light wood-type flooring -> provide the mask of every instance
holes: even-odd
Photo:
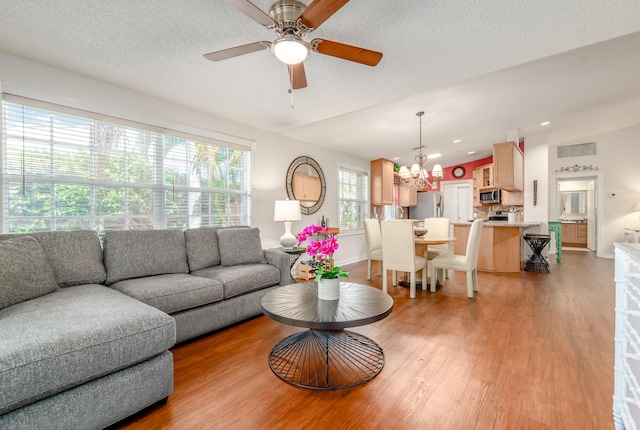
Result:
[[[313,391],[289,385],[274,375],[267,362],[268,353],[278,340],[302,329],[284,325],[262,316],[174,348],[175,372],[175,390],[166,403],[148,409],[114,427],[126,429],[523,429],[613,429],[612,409],[614,350],[614,301],[613,260],[597,258],[590,252],[564,251],[560,264],[553,260],[550,265],[551,273],[478,274],[479,293],[473,300],[466,297],[465,273],[452,271],[444,286],[434,293],[419,290],[416,299],[409,299],[408,287],[392,287],[389,292],[394,299],[394,309],[387,318],[371,325],[350,329],[374,339],[384,350],[386,362],[380,374],[369,382],[358,387],[334,391]],[[366,261],[344,266],[350,273],[349,280],[381,288],[383,277],[375,275],[371,281],[366,281]]]

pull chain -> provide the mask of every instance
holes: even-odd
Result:
[[[294,97],[293,90],[290,88],[288,91],[290,95],[290,108],[293,109],[294,109]]]

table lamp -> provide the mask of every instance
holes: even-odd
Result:
[[[285,233],[280,239],[280,243],[283,248],[288,250],[292,249],[297,242],[297,238],[291,233],[291,229],[292,221],[296,221],[301,220],[300,202],[296,200],[275,200],[274,221],[282,221],[285,225]]]

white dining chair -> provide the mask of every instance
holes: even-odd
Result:
[[[415,255],[413,224],[410,220],[388,220],[381,222],[382,239],[383,291],[388,292],[388,271],[392,270],[392,285],[397,285],[397,271],[407,272],[410,273],[410,298],[416,298],[416,280],[417,272],[422,270],[422,281],[423,285],[427,285],[427,260],[423,257]]]
[[[380,223],[377,219],[371,218],[364,219],[365,236],[367,251],[368,264],[367,271],[367,279],[370,280],[372,271],[372,261],[374,260],[378,261],[378,274],[382,275],[382,240]]]
[[[465,255],[461,255],[447,254],[438,256],[431,260],[431,292],[436,292],[436,271],[439,269],[446,269],[466,272],[467,286],[467,294],[469,298],[473,298],[474,291],[478,291],[477,274],[477,264],[481,235],[483,227],[483,222],[480,218],[472,223],[469,234]]]
[[[440,238],[444,237],[446,238],[450,236],[450,222],[449,218],[437,217],[424,218],[424,227],[427,228],[427,232],[425,236],[426,239],[435,238]],[[449,246],[448,244],[443,244],[439,245],[428,245],[427,260],[429,262],[438,256],[450,253]],[[446,270],[440,270],[438,273],[438,282],[442,284],[446,275]]]

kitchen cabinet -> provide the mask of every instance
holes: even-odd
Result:
[[[509,191],[523,191],[524,187],[524,156],[515,142],[505,142],[493,145],[493,172],[494,186],[501,189]]]
[[[504,206],[524,206],[524,197],[523,192],[519,191],[516,192],[503,190],[502,193],[502,200],[501,204]]]
[[[562,246],[581,247],[587,247],[587,223],[561,223],[562,231]]]
[[[493,165],[490,164],[478,167],[473,170],[473,207],[480,207],[484,206],[481,204],[479,195],[481,191],[485,191],[489,189],[494,189],[493,182]]]
[[[405,207],[412,207],[417,206],[417,188],[410,184],[406,184],[401,181],[398,185],[398,206]]]
[[[513,273],[521,271],[521,228],[518,226],[508,226],[494,227],[485,225],[482,230],[477,267],[478,271],[497,272]],[[456,237],[454,244],[454,254],[461,255],[465,255],[467,242],[471,224],[454,224],[454,237]]]
[[[371,160],[371,205],[377,206],[384,205],[394,205],[394,164],[392,160],[382,159]]]
[[[478,190],[488,189],[488,188],[492,189],[495,188],[494,175],[494,166],[492,163],[487,165],[481,166],[475,169],[475,174],[477,186]]]

